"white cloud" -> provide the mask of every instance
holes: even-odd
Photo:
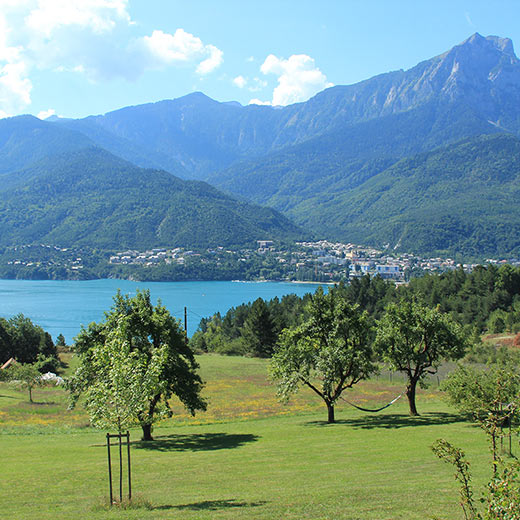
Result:
[[[56,111],[53,109],[47,109],[49,110],[40,111],[37,116],[39,119],[44,120],[51,116],[56,114]]]
[[[162,31],[153,31],[148,37],[135,34],[139,27],[133,22],[128,11],[129,0],[0,0],[0,114],[19,112],[31,104],[31,76],[35,69],[65,73],[81,74],[91,81],[100,81],[114,78],[135,79],[147,70],[176,66],[189,66],[199,75],[205,75],[216,69],[223,61],[223,52],[214,45],[204,43],[197,37],[179,28],[171,35]]]
[[[185,62],[200,54],[204,48],[201,40],[191,34],[186,32],[182,29],[177,29],[173,35],[159,30],[154,30],[151,36],[146,36],[142,38],[143,45],[156,60],[165,64],[170,64],[174,62]]]
[[[172,65],[182,63],[197,63],[196,72],[202,75],[209,73],[218,67],[223,61],[223,51],[212,45],[204,45],[201,39],[179,28],[172,35],[159,30],[153,31],[152,35],[141,38],[138,44],[142,46],[145,54],[144,57],[147,62],[143,64],[144,66],[155,67],[159,65]]]
[[[22,61],[17,63],[8,63],[0,67],[0,112],[5,115],[19,112],[26,108],[31,102],[30,94],[32,89],[32,83],[28,78],[26,68]]]
[[[247,83],[247,79],[240,75],[233,79],[233,84],[239,88],[243,88],[245,87]]]
[[[223,61],[223,51],[212,45],[206,45],[205,48],[206,52],[209,52],[209,57],[201,62],[197,67],[196,72],[199,74],[204,75],[210,73],[221,65]]]
[[[271,102],[269,101],[264,101],[257,99],[252,99],[249,101],[249,105],[271,105]]]
[[[302,54],[298,55],[293,55],[288,59],[279,58],[271,54],[266,59],[260,69],[263,74],[273,74],[278,76],[278,85],[273,92],[272,104],[285,106],[293,103],[305,101],[320,91],[334,85],[328,82],[326,76],[316,67],[314,59],[307,55]]]
[[[131,22],[127,9],[128,0],[37,0],[37,7],[31,10],[25,19],[27,27],[32,31],[43,34],[48,38],[59,28],[76,26],[82,28],[89,28],[95,33],[111,32],[120,21],[127,23]]]

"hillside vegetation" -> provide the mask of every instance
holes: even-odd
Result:
[[[293,224],[274,210],[235,200],[203,182],[181,180],[164,171],[143,170],[100,149],[90,148],[84,150],[51,158],[23,171],[11,173],[9,178],[14,187],[0,192],[0,223],[2,230],[0,245],[39,243],[109,248],[194,247],[246,244],[262,239],[298,239],[303,233]]]

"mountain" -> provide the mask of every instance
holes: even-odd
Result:
[[[276,211],[237,201],[201,181],[184,181],[164,171],[141,169],[99,148],[92,147],[46,159],[22,172],[14,172],[9,176],[24,180],[0,192],[0,246],[36,243],[46,243],[64,247],[75,246],[97,247],[106,249],[168,247],[178,246],[195,247],[223,246],[252,244],[257,239],[298,239],[303,237],[302,231]]]
[[[500,216],[495,206],[480,199],[486,211],[467,206],[462,216],[448,191],[440,188],[421,212],[423,176],[429,162],[406,177],[410,190],[399,184],[408,204],[401,213],[392,212],[391,204],[367,205],[363,200],[374,201],[381,181],[386,187],[407,161],[417,162],[431,153],[438,158],[445,153],[454,165],[453,152],[465,143],[493,148],[503,163],[505,152],[499,152],[500,135],[512,139],[520,137],[520,63],[515,54],[511,39],[475,34],[457,46],[410,69],[385,73],[353,85],[330,87],[304,103],[284,107],[246,106],[231,102],[219,103],[198,92],[181,98],[125,108],[101,115],[76,120],[59,118],[43,122],[25,117],[0,121],[0,190],[16,198],[33,183],[35,170],[43,180],[44,168],[49,168],[49,183],[55,181],[52,156],[64,152],[69,155],[88,146],[97,146],[136,165],[132,178],[143,175],[142,183],[161,189],[156,170],[165,170],[179,178],[202,179],[238,198],[270,206],[323,237],[378,244],[387,242],[416,252],[437,251],[475,252],[471,239],[480,244],[477,250],[496,253],[515,250],[513,236],[509,233],[508,244],[494,241],[492,229],[501,217],[516,231],[516,213]],[[437,227],[444,225],[446,244],[431,241],[431,221],[436,209],[449,215]],[[457,191],[460,197],[476,197],[471,178],[462,174]],[[490,193],[482,181],[479,189],[493,200],[501,189],[511,190],[509,184],[492,184]],[[482,162],[476,154],[468,156],[475,163],[494,171],[492,161]],[[445,170],[436,169],[436,185],[443,187]],[[145,190],[147,204],[152,204],[152,194]],[[489,248],[482,245],[482,237],[487,235]],[[122,208],[113,201],[110,206],[119,212]],[[478,219],[478,226],[463,215]],[[118,242],[115,235],[105,243]],[[469,161],[463,171],[472,170]],[[78,193],[71,200],[79,204]],[[482,236],[476,228],[488,230]],[[99,184],[107,186],[105,176]],[[383,240],[381,228],[389,238]],[[141,215],[130,212],[136,220]],[[93,213],[88,216],[99,222]]]
[[[331,132],[296,145],[285,147],[282,151],[259,158],[237,163],[209,177],[208,182],[223,190],[263,205],[268,205],[286,213],[296,220],[304,219],[312,226],[308,209],[312,202],[312,214],[319,214],[323,205],[335,194],[345,192],[361,184],[402,158],[471,136],[501,132],[498,128],[484,121],[469,107],[452,103],[431,102],[405,112],[385,116]]]
[[[125,108],[100,116],[93,116],[79,120],[65,120],[61,124],[82,132],[101,146],[141,166],[159,166],[181,176],[182,172],[173,171],[180,163],[190,178],[215,179],[220,171],[239,161],[258,158],[333,132],[343,131],[362,123],[395,114],[401,114],[426,105],[454,105],[471,113],[481,131],[491,132],[495,126],[504,131],[520,132],[520,67],[510,39],[475,35],[446,53],[423,62],[407,71],[402,70],[383,74],[353,85],[332,87],[318,94],[308,101],[280,108],[253,105],[245,107],[235,103],[219,103],[198,92],[181,98]],[[136,149],[146,151],[139,162],[132,156]],[[443,121],[432,121],[435,126]]]
[[[356,188],[333,196],[323,208],[318,217],[320,228],[343,240],[363,241],[400,250],[413,250],[433,254],[453,255],[460,252],[480,258],[496,255],[520,256],[520,248],[520,140],[513,135],[500,134],[491,136],[482,136],[466,139],[451,145],[403,159]],[[335,210],[339,207],[343,208],[341,212]]]

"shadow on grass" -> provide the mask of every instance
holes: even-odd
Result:
[[[350,426],[354,428],[367,429],[381,428],[390,429],[395,429],[404,427],[423,426],[442,425],[463,422],[467,421],[467,417],[449,413],[439,412],[435,412],[413,417],[403,414],[395,414],[367,415],[356,419],[338,420],[335,423],[331,424],[326,421],[310,421],[305,423],[305,426],[333,426],[337,424]]]
[[[260,436],[249,434],[205,433],[207,434],[176,435],[156,436],[153,441],[140,441],[132,443],[133,447],[140,449],[163,451],[207,451],[223,449],[233,449],[258,440]]]
[[[213,511],[228,508],[256,507],[264,505],[267,501],[245,502],[238,501],[235,499],[223,499],[221,500],[216,500],[196,502],[190,504],[174,505],[166,505],[153,507],[153,510],[185,510],[202,511],[206,510]]]

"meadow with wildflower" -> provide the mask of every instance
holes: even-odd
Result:
[[[267,378],[267,360],[204,354],[198,358],[206,385],[204,393],[209,403],[208,410],[191,418],[180,405],[174,405],[174,416],[155,426],[153,443],[140,443],[138,429],[130,433],[134,488],[143,505],[132,509],[107,508],[103,506],[107,492],[105,433],[91,428],[82,409],[68,410],[66,390],[53,385],[35,390],[34,404],[28,403],[25,393],[5,383],[0,383],[0,443],[2,450],[2,488],[0,507],[5,517],[30,519],[73,518],[87,514],[89,518],[153,519],[274,518],[312,519],[455,518],[459,515],[456,485],[448,468],[432,456],[430,447],[436,438],[443,437],[464,445],[474,464],[474,482],[485,482],[488,454],[485,440],[479,431],[442,401],[436,387],[423,391],[418,395],[425,413],[417,418],[408,417],[405,402],[400,401],[379,415],[359,412],[343,401],[338,406],[337,423],[329,425],[324,421],[322,403],[310,392],[301,392],[285,406],[277,402],[275,388]],[[361,406],[374,407],[388,401],[401,391],[404,382],[383,376],[359,384],[346,398]]]

